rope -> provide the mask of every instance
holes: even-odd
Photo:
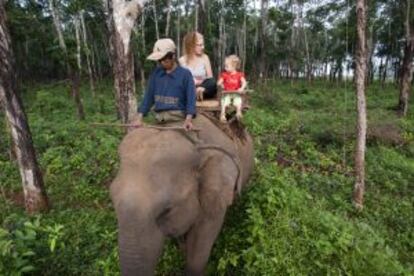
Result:
[[[137,126],[133,124],[129,124],[109,123],[91,123],[91,125],[95,126],[110,127],[114,126],[115,127],[130,127],[143,128],[147,128],[161,130],[174,130],[179,131],[183,130],[187,131],[185,128],[183,127],[175,127],[163,126],[165,127],[160,126],[148,125],[144,125],[140,127],[136,127]],[[190,130],[187,130],[189,131],[193,131],[198,132],[202,130],[198,128],[194,128]]]

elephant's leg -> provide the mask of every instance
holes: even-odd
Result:
[[[186,244],[186,275],[203,275],[203,273],[208,261],[213,244],[219,233],[223,223],[225,212],[225,210],[213,218],[203,218],[196,223],[187,235]]]
[[[204,270],[209,258],[212,247],[222,227],[227,207],[231,204],[232,200],[237,173],[234,164],[231,160],[220,158],[213,158],[205,168],[200,192],[200,201],[202,209],[196,222],[186,236],[186,275],[203,275]],[[233,168],[233,170],[223,170],[223,166],[226,168]]]
[[[120,259],[121,270],[121,274],[125,276],[148,275],[154,275],[157,260],[161,252],[164,239],[163,235],[157,226],[154,219],[149,216],[149,210],[144,209],[135,202],[121,202],[117,207],[117,212],[119,231],[118,235]]]

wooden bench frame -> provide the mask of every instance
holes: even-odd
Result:
[[[201,111],[221,111],[221,99],[223,94],[221,90],[219,90],[215,99],[209,99],[201,101],[197,101],[196,104],[197,109]],[[243,111],[244,110],[248,109],[248,106],[245,104],[249,101],[249,97],[248,94],[252,92],[253,92],[253,90],[247,89],[243,92],[235,91],[226,91],[225,94],[237,94],[242,96],[243,107]]]

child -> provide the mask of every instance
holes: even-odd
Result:
[[[247,83],[243,72],[236,71],[240,68],[240,59],[235,55],[231,55],[225,58],[225,72],[222,72],[217,85],[223,88],[221,100],[221,112],[220,119],[222,122],[226,122],[225,112],[227,107],[232,103],[236,108],[236,118],[240,120],[242,117],[242,99],[240,94],[244,93]]]

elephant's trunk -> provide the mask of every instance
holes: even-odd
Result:
[[[122,276],[153,275],[162,246],[163,242],[163,236],[151,217],[151,211],[139,207],[137,203],[127,203],[121,201],[116,208],[118,218],[119,230],[118,236],[121,270]]]

